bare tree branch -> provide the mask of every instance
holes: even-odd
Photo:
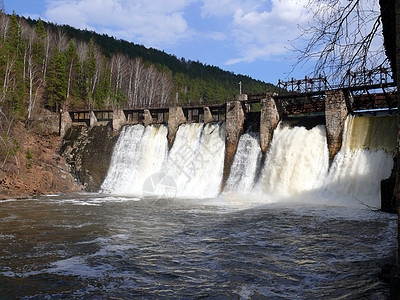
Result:
[[[315,77],[321,74],[326,75],[331,83],[336,84],[343,84],[341,81],[349,70],[356,71],[381,67],[387,64],[381,36],[381,19],[378,1],[374,0],[309,0],[309,6],[313,17],[307,28],[300,28],[302,33],[299,39],[306,39],[308,42],[304,49],[298,48],[294,48],[298,53],[297,61],[294,67],[303,66],[310,63],[314,66],[313,71]]]

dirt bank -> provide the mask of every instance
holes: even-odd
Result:
[[[74,192],[82,190],[82,187],[77,183],[69,172],[69,168],[64,159],[58,153],[61,142],[61,138],[57,136],[54,130],[49,132],[42,130],[38,130],[21,122],[16,124],[13,128],[10,135],[15,142],[14,151],[8,151],[8,155],[3,153],[2,159],[0,162],[0,199],[19,198],[24,198],[37,195],[55,193]]]

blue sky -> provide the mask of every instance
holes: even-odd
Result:
[[[211,65],[217,66],[225,70],[250,76],[257,79],[276,84],[279,80],[289,77],[302,78],[307,74],[308,69],[303,70],[299,69],[289,74],[295,61],[296,54],[290,50],[292,41],[299,36],[298,25],[306,25],[310,20],[310,14],[305,7],[309,0],[40,0],[36,1],[20,0],[4,0],[6,12],[10,13],[14,10],[17,14],[36,19],[40,17],[44,20],[59,24],[68,24],[74,27],[92,30],[149,47],[153,47],[177,56]],[[302,47],[302,40],[296,41],[298,47]]]

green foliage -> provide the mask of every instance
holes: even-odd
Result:
[[[146,105],[156,105],[174,102],[177,94],[180,102],[193,103],[222,102],[232,99],[239,91],[239,82],[242,82],[243,92],[248,94],[265,92],[273,90],[275,86],[248,77],[231,73],[214,66],[205,65],[197,61],[188,61],[155,49],[149,48],[85,30],[78,30],[68,26],[60,26],[38,20],[22,19],[14,13],[9,17],[9,27],[0,40],[0,110],[12,119],[24,118],[25,111],[31,112],[33,99],[42,97],[47,108],[57,111],[62,107],[73,105],[77,108],[96,109]],[[59,41],[64,36],[57,33],[60,29],[67,35],[67,40]],[[56,41],[62,49],[53,46],[49,41]],[[24,33],[32,32],[31,36],[22,35],[21,25]],[[102,54],[103,60],[96,60]],[[31,25],[32,29],[26,27]]]
[[[21,117],[24,113],[24,106],[23,102],[25,90],[24,80],[22,75],[23,65],[23,55],[25,46],[22,40],[21,28],[18,23],[17,17],[15,11],[11,17],[10,15],[10,24],[6,33],[1,41],[0,54],[0,77],[3,81],[1,84],[0,101],[3,111],[9,112],[11,114],[15,117]]]
[[[46,31],[45,30],[43,21],[39,18],[38,24],[37,25],[35,29],[36,37],[37,37],[34,49],[35,49],[35,54],[37,59],[36,61],[37,63],[41,63],[41,60],[43,60],[45,51],[45,39],[47,35]]]
[[[77,97],[79,96],[79,75],[81,66],[77,52],[77,49],[75,43],[71,40],[70,40],[68,49],[66,52],[66,59],[67,85],[67,91],[66,98],[68,99],[71,95]]]
[[[111,86],[112,76],[111,71],[108,65],[107,66],[107,61],[106,57],[104,57],[102,62],[101,71],[98,84],[93,95],[94,101],[94,103],[97,108],[101,108],[109,105],[107,105],[111,97]]]
[[[203,100],[208,102],[221,101],[232,99],[234,95],[239,93],[239,82],[242,81],[243,93],[252,94],[274,91],[275,87],[273,84],[263,82],[259,80],[255,80],[248,76],[238,75],[231,72],[225,71],[217,67],[204,64],[198,61],[185,60],[184,58],[178,59],[175,55],[171,55],[153,48],[149,48],[122,40],[116,39],[105,34],[100,35],[92,31],[76,29],[67,25],[61,26],[65,33],[71,38],[81,41],[89,42],[92,41],[99,47],[106,57],[110,57],[114,54],[120,53],[125,55],[130,58],[134,58],[141,57],[146,64],[154,64],[159,71],[160,66],[169,70],[173,73],[174,79],[174,88],[171,96],[174,102],[177,92],[179,95],[179,99],[186,102]],[[46,24],[55,31],[61,27],[59,26],[52,24]],[[200,83],[200,87],[196,85]]]
[[[89,110],[92,106],[93,98],[95,84],[96,62],[95,54],[94,49],[94,42],[92,38],[89,43],[89,48],[87,58],[83,63],[83,72],[82,76],[83,78],[82,82],[83,88],[82,90],[85,91],[86,95],[84,93],[84,99],[86,99]]]
[[[27,163],[26,167],[29,169],[33,168],[32,167],[33,159],[33,157],[31,153],[29,148],[27,148],[26,155]]]
[[[50,62],[50,66],[47,75],[47,106],[51,108],[56,108],[57,111],[60,108],[66,97],[67,84],[66,69],[66,57],[65,53],[59,51],[57,47],[55,47],[54,54]]]
[[[3,145],[4,143],[5,147],[3,150],[3,155],[7,156],[16,155],[20,149],[20,147],[19,143],[17,139],[13,139],[11,140],[9,136],[5,134],[3,134],[2,137]]]

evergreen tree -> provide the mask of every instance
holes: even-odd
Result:
[[[43,21],[39,18],[38,24],[37,25],[35,29],[36,37],[36,43],[35,52],[38,60],[42,63],[43,58],[44,60],[45,50],[45,39],[47,35],[46,31],[45,30]]]
[[[66,96],[67,84],[68,86],[67,80],[65,64],[66,57],[65,53],[60,52],[57,47],[55,47],[53,56],[50,62],[49,70],[47,76],[47,103],[48,107],[52,108],[58,111],[61,106],[64,102]]]
[[[66,74],[67,82],[66,97],[67,101],[66,105],[69,106],[69,100],[70,96],[79,97],[79,92],[78,83],[79,79],[80,65],[79,57],[77,53],[77,49],[74,41],[70,40],[69,47],[66,52],[65,56],[66,64],[66,68],[67,76]]]
[[[84,83],[85,87],[87,105],[90,110],[92,108],[93,96],[96,83],[96,60],[95,56],[94,43],[93,39],[91,39],[89,45],[88,53],[87,54],[87,58],[83,63],[83,77],[85,81]]]
[[[100,74],[98,82],[93,96],[95,104],[97,108],[101,108],[105,105],[107,107],[109,107],[110,103],[111,91],[111,84],[110,86],[111,78],[111,71],[108,65],[106,57],[104,57],[102,63],[101,71]]]
[[[6,35],[4,51],[5,49],[5,76],[2,94],[2,101],[6,102],[6,106],[10,109],[12,113],[16,113],[17,116],[23,116],[24,112],[24,103],[23,103],[25,88],[23,76],[23,62],[24,44],[22,40],[21,28],[18,23],[17,16],[14,11],[10,19],[10,25]]]

